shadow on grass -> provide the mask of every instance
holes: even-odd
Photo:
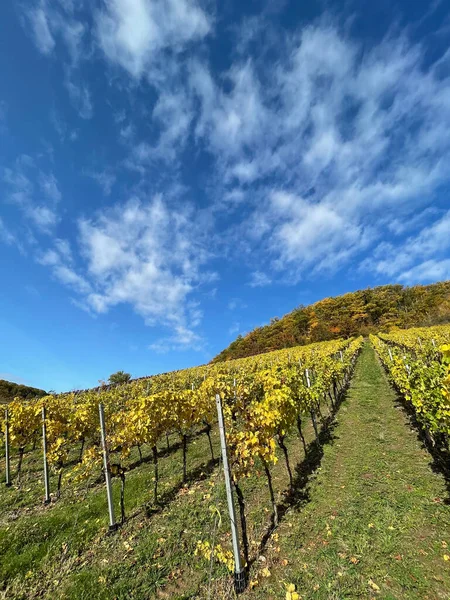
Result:
[[[165,492],[158,497],[158,502],[156,505],[152,503],[148,503],[143,506],[146,517],[149,517],[160,512],[165,508],[167,508],[168,503],[172,502],[183,488],[188,488],[192,483],[202,481],[208,478],[214,470],[219,465],[219,458],[211,459],[206,463],[203,463],[194,469],[188,472],[186,480],[184,483],[181,481]],[[126,521],[127,521],[136,517],[142,512],[142,507],[139,507],[134,513],[127,517]]]
[[[283,501],[277,505],[278,513],[278,523],[279,525],[290,508],[300,508],[306,505],[310,500],[310,493],[308,486],[312,476],[320,465],[324,454],[323,447],[327,444],[333,444],[338,437],[334,435],[334,431],[337,424],[335,417],[345,399],[347,398],[348,390],[351,381],[351,377],[345,387],[341,389],[338,398],[330,415],[325,418],[319,433],[318,439],[315,439],[307,445],[304,459],[296,465],[293,481],[293,485],[286,491]],[[256,555],[250,559],[248,569],[254,564],[260,554],[264,551],[269,540],[276,527],[272,514],[271,521],[262,538]]]
[[[167,447],[158,450],[158,460],[169,456],[175,453],[182,448],[182,442],[180,438],[179,440]],[[128,473],[141,466],[153,462],[153,454],[148,454],[126,466],[125,465],[126,473]],[[187,435],[187,441],[188,443],[207,433],[207,428],[205,427],[198,431]],[[96,479],[89,484],[90,489],[104,483],[104,476],[102,472]],[[110,455],[111,459],[117,454],[111,451]]]
[[[379,358],[378,354],[375,352],[376,358],[386,376],[389,383],[396,393],[396,398],[395,407],[402,411],[407,421],[416,434],[417,439],[428,452],[431,458],[430,467],[433,472],[443,477],[445,481],[447,497],[443,499],[444,504],[450,505],[450,450],[446,445],[444,439],[440,439],[434,440],[418,420],[413,406],[406,400],[399,389],[390,379],[388,370]]]
[[[428,452],[431,458],[430,467],[433,472],[443,477],[445,481],[447,497],[442,500],[444,504],[450,505],[450,453],[448,448],[446,448],[444,440],[434,440],[417,419],[416,414],[412,405],[406,401],[397,388],[394,386],[397,395],[395,406],[403,412],[409,424],[416,434],[418,440],[421,444]]]

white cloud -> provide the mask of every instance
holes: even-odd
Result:
[[[29,11],[27,15],[30,21],[32,28],[35,44],[41,53],[47,55],[51,53],[55,46],[55,41],[50,29],[49,23],[45,9],[45,2],[41,2],[39,5]]]
[[[58,223],[59,219],[55,211],[50,208],[46,206],[29,206],[26,210],[27,216],[44,232],[48,232]]]
[[[198,285],[211,279],[208,273],[201,272],[201,268],[208,256],[204,240],[205,226],[199,213],[194,220],[191,208],[186,205],[172,208],[158,195],[150,201],[144,203],[134,198],[124,205],[118,205],[99,214],[95,220],[80,220],[80,240],[81,252],[87,263],[86,277],[91,283],[91,292],[86,295],[85,302],[94,312],[103,313],[120,304],[129,304],[143,317],[148,325],[166,325],[172,329],[174,334],[164,339],[164,343],[183,345],[198,345],[199,337],[193,330],[199,326],[202,316],[199,306],[188,298]]]
[[[192,60],[189,70],[189,90],[199,99],[201,112],[196,125],[196,140],[214,157],[215,171],[213,176],[217,206],[224,211],[230,210],[228,199],[233,192],[245,206],[245,218],[233,237],[241,257],[245,250],[253,268],[280,272],[287,280],[296,281],[302,276],[324,270],[337,271],[362,254],[372,244],[384,238],[388,225],[395,235],[420,225],[419,213],[426,219],[436,191],[450,179],[450,71],[447,57],[433,65],[425,62],[425,48],[410,42],[406,36],[387,37],[372,48],[363,48],[336,28],[319,21],[287,39],[279,39],[270,49],[277,57],[275,61],[255,60],[236,61],[219,83],[204,62]],[[250,190],[229,190],[228,185],[237,179],[242,186],[251,184]]]
[[[79,21],[68,19],[66,15],[65,17],[55,15],[54,20],[54,25],[59,29],[67,48],[71,59],[72,65],[76,65],[85,54],[84,41],[86,34],[86,26]]]
[[[198,351],[202,349],[202,338],[192,330],[178,324],[175,328],[175,332],[173,335],[161,338],[157,340],[148,346],[149,349],[160,354],[164,354],[170,351],[174,351],[193,350]]]
[[[87,280],[76,272],[72,266],[72,254],[68,240],[56,239],[54,249],[50,249],[37,256],[37,262],[42,265],[50,267],[53,275],[58,281],[78,293],[83,294],[89,294],[91,291],[91,287]]]
[[[433,281],[444,278],[448,264],[446,257],[450,248],[450,210],[440,218],[426,226],[417,234],[409,237],[398,246],[388,242],[381,242],[374,251],[373,256],[365,260],[361,265],[361,269],[374,271],[377,275],[385,276],[409,283],[428,281]]]
[[[134,135],[135,132],[134,127],[130,122],[128,125],[121,127],[120,132],[120,136],[123,140],[128,141],[132,139]]]
[[[193,115],[192,106],[189,100],[181,90],[164,92],[159,97],[153,111],[153,118],[162,130],[154,152],[155,157],[173,161],[182,147],[186,144]]]
[[[267,22],[246,20],[242,46],[224,72],[213,72],[200,45],[212,30],[212,20],[195,0],[110,0],[94,13],[97,47],[110,63],[120,66],[135,79],[131,81],[113,77],[110,82],[130,104],[112,103],[118,136],[130,155],[121,163],[134,171],[136,193],[143,197],[142,190],[160,189],[163,177],[171,182],[163,197],[144,202],[135,200],[80,221],[80,240],[87,267],[83,276],[90,286],[84,301],[92,311],[105,312],[115,305],[128,304],[150,324],[160,322],[170,325],[178,342],[169,336],[154,344],[172,347],[177,343],[196,344],[194,330],[202,317],[187,307],[197,285],[208,278],[201,272],[207,258],[198,216],[212,218],[221,234],[223,254],[248,260],[252,268],[249,285],[260,288],[279,278],[292,282],[327,270],[336,272],[375,247],[364,267],[379,275],[407,281],[417,274],[445,272],[448,224],[433,207],[434,197],[450,178],[450,49],[433,65],[425,47],[412,43],[406,35],[388,36],[373,47],[362,45],[323,19],[288,35],[265,35],[264,50],[248,58],[258,41],[256,33],[271,27]],[[90,88],[82,79],[78,67],[87,50],[90,28],[75,21],[76,6],[65,0],[64,19],[60,8],[41,1],[35,10],[41,10],[52,42],[47,43],[47,55],[62,41],[69,55],[65,84],[72,102],[83,118],[91,118],[93,110]],[[4,173],[10,189],[9,196],[40,229],[50,231],[57,221],[58,186],[51,183],[52,173],[43,185],[25,161]],[[197,175],[208,210],[192,212],[173,201],[182,185],[180,163],[188,147],[201,172],[189,174],[189,184]],[[116,176],[112,169],[89,173],[109,196]],[[71,259],[58,247],[59,262],[75,271]],[[140,103],[150,84],[152,88],[151,103]],[[76,287],[71,275],[60,271],[59,278]],[[380,243],[389,234],[391,242]],[[431,239],[441,239],[439,248]],[[40,185],[42,198],[36,195]]]
[[[16,239],[9,229],[5,224],[2,218],[0,216],[0,241],[1,241],[9,245],[12,245],[16,243]]]
[[[450,259],[445,259],[439,260],[431,259],[421,263],[404,272],[399,276],[399,280],[404,283],[409,284],[425,283],[448,280],[450,279]]]
[[[38,50],[45,55],[51,55],[56,47],[58,38],[63,41],[69,56],[72,67],[78,65],[80,59],[87,54],[86,46],[87,26],[74,16],[74,6],[69,9],[67,3],[63,2],[58,3],[47,0],[34,0],[32,8],[23,7],[27,32],[30,25],[33,40]],[[82,3],[78,1],[77,8],[82,9]]]
[[[46,174],[42,172],[39,175],[39,182],[41,189],[46,197],[50,200],[56,203],[60,201],[62,196],[60,191],[58,187],[57,181],[55,177],[52,173]]]
[[[232,167],[239,177],[239,172],[248,178],[250,173],[250,179],[255,179],[255,170],[259,165],[259,161],[253,164],[244,158],[246,149],[253,146],[262,144],[271,114],[263,103],[261,86],[251,62],[233,66],[227,74],[227,80],[231,88],[229,93],[224,93],[214,82],[208,69],[201,63],[193,61],[190,68],[190,83],[193,91],[201,101],[201,112],[196,129],[197,136],[204,138],[212,152],[224,155],[225,160],[239,159],[238,164]]]
[[[16,160],[13,168],[4,168],[3,173],[3,180],[7,185],[9,190],[6,196],[7,200],[17,206],[28,220],[44,233],[50,233],[59,221],[59,217],[56,208],[61,198],[61,194],[56,177],[51,173],[46,173],[39,169],[32,158],[27,155],[21,155]],[[41,191],[37,192],[36,187]]]
[[[249,282],[250,287],[263,287],[271,284],[272,281],[270,277],[265,273],[258,271],[251,273],[251,279],[250,284]]]
[[[180,157],[182,151],[186,146],[190,133],[190,127],[194,115],[191,100],[184,95],[183,91],[174,89],[161,92],[152,112],[153,123],[157,128],[158,134],[154,136],[156,141],[152,144],[147,141],[134,142],[129,156],[125,163],[127,167],[144,175],[149,166],[159,160],[171,162],[173,166]],[[134,138],[134,127],[130,125],[120,130],[121,138],[127,142]]]
[[[228,305],[228,309],[232,311],[238,309],[243,309],[247,308],[247,305],[242,299],[238,298],[233,298],[229,301]]]
[[[93,107],[90,90],[86,84],[76,83],[70,78],[73,77],[73,73],[68,72],[65,83],[66,88],[68,91],[70,100],[82,119],[91,119],[93,115]]]
[[[268,232],[268,247],[276,259],[273,266],[281,270],[289,268],[299,272],[329,270],[334,271],[354,253],[361,250],[371,239],[370,227],[365,228],[356,221],[349,219],[348,215],[342,214],[333,205],[323,202],[315,204],[293,194],[278,191],[271,194],[270,201],[266,211],[268,223],[266,228]]]
[[[169,48],[171,52],[181,51],[189,43],[204,38],[209,32],[211,27],[210,20],[195,0],[120,0],[111,0],[96,16],[98,43],[108,59],[124,68],[134,77],[139,77],[159,60],[161,52]]]
[[[84,120],[92,117],[93,109],[91,95],[88,85],[80,79],[79,73],[82,60],[88,58],[92,53],[89,47],[88,38],[89,28],[81,19],[85,19],[85,15],[75,16],[75,5],[67,1],[59,2],[51,2],[47,0],[35,0],[33,8],[23,7],[25,30],[29,31],[28,24],[31,24],[32,34],[35,44],[39,51],[45,55],[53,54],[58,42],[58,59],[63,61],[65,73],[65,86],[72,104]],[[63,124],[54,119],[54,124],[63,139],[62,130]],[[82,3],[78,1],[77,6],[78,11],[82,8]],[[76,134],[73,130],[69,135],[73,139]],[[66,52],[67,56],[61,53],[61,50]]]
[[[239,332],[240,328],[240,324],[237,322],[231,325],[228,331],[229,335],[232,336]]]
[[[102,189],[105,196],[109,196],[115,183],[117,178],[115,174],[111,170],[107,168],[102,171],[89,171],[85,174],[95,180]]]
[[[78,131],[75,129],[70,129],[67,123],[54,108],[50,112],[50,121],[59,137],[61,142],[63,142],[67,139],[70,141],[75,141],[78,137]]]

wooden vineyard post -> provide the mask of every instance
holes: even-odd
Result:
[[[101,434],[101,438],[103,453],[103,458],[105,481],[106,485],[109,519],[109,532],[117,531],[118,525],[116,522],[113,502],[109,456],[106,436],[106,432],[104,412],[104,408],[102,403],[99,403],[99,411]]]
[[[11,482],[10,463],[9,434],[9,412],[7,408],[5,410],[5,449],[6,471],[6,481],[5,483],[7,487],[11,487],[12,483]]]
[[[244,568],[242,566],[240,552],[238,531],[236,521],[236,517],[231,484],[231,479],[226,442],[226,437],[222,404],[220,394],[216,394],[216,403],[218,418],[221,446],[224,473],[227,499],[231,528],[233,551],[235,568],[234,577],[234,585],[236,593],[241,593],[245,590],[246,584],[246,577]]]
[[[46,427],[46,411],[45,407],[42,407],[42,435],[43,451],[44,473],[44,483],[45,491],[44,504],[49,504],[51,501],[50,493],[49,474],[47,456],[47,450]]]
[[[393,359],[392,352],[390,347],[388,347],[388,351],[391,362],[393,361]]]

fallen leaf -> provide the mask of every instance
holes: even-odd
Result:
[[[369,586],[375,591],[379,591],[380,589],[379,587],[373,580],[369,579],[368,582]]]

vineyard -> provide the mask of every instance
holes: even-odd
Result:
[[[3,449],[0,462],[3,481],[0,499],[0,553],[8,559],[0,563],[0,593],[9,598],[51,597],[63,598],[189,598],[232,597],[238,591],[256,598],[275,577],[272,572],[295,563],[294,557],[282,557],[282,532],[291,513],[301,514],[301,506],[307,501],[306,488],[333,441],[333,435],[361,351],[373,352],[361,337],[313,344],[137,380],[131,383],[8,403],[2,423]],[[371,335],[372,344],[396,389],[413,409],[417,423],[441,458],[447,455],[450,429],[450,326]],[[302,597],[301,580],[293,573],[289,580],[280,575],[274,589],[259,597]],[[320,586],[307,597],[329,597]]]
[[[371,337],[372,342],[392,382],[413,409],[416,417],[432,446],[448,453],[450,437],[450,326],[438,326],[427,328],[419,328]]]

